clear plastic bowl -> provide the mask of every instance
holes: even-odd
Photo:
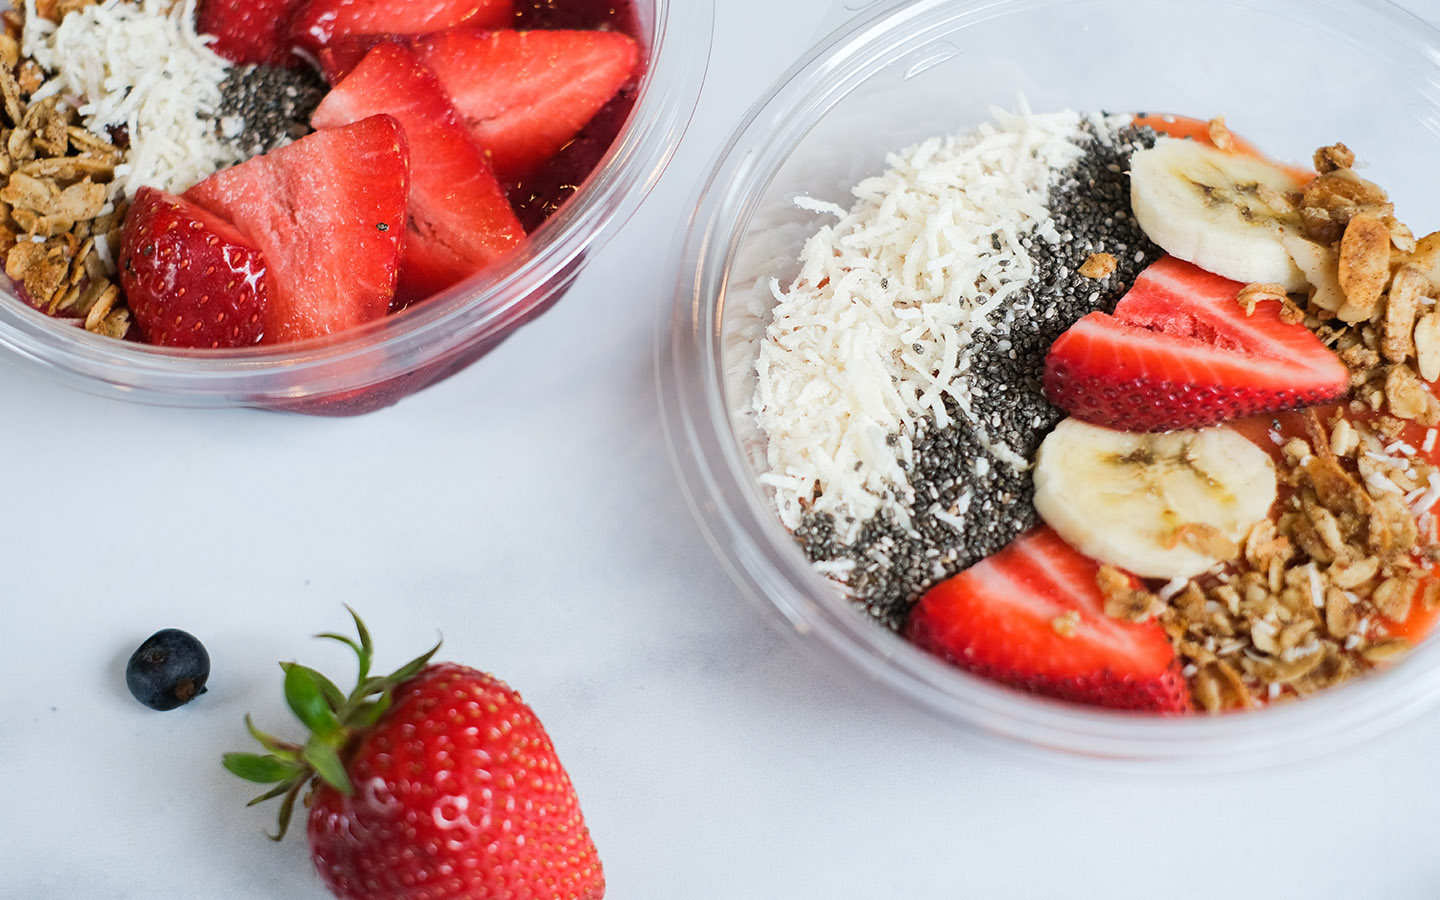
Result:
[[[65,383],[96,393],[152,404],[192,407],[259,407],[323,415],[354,415],[388,405],[467,366],[493,348],[509,333],[556,302],[576,277],[586,260],[632,214],[667,166],[693,114],[709,57],[713,15],[712,0],[634,0],[641,43],[647,54],[647,67],[632,112],[613,145],[576,195],[536,230],[523,251],[471,279],[401,313],[331,337],[285,345],[222,351],[177,351],[105,338],[35,311],[9,293],[9,281],[0,278],[0,348]]]
[[[698,191],[692,223],[676,257],[679,278],[673,315],[659,336],[658,371],[662,410],[675,464],[698,521],[737,584],[806,648],[892,699],[1012,746],[1061,750],[1071,758],[1147,760],[1161,767],[1233,768],[1286,762],[1360,741],[1414,716],[1440,699],[1440,641],[1427,641],[1389,670],[1294,703],[1224,716],[1157,717],[1113,712],[1057,702],[1004,688],[931,658],[865,617],[808,564],[755,479],[765,460],[749,410],[755,354],[770,304],[763,284],[795,274],[797,251],[822,219],[792,205],[798,194],[851,205],[850,186],[884,168],[884,155],[932,135],[967,130],[988,119],[991,106],[1014,107],[1021,93],[1034,110],[1173,112],[1205,118],[1217,115],[1275,156],[1307,162],[1313,149],[1343,139],[1367,166],[1364,174],[1390,189],[1401,219],[1423,234],[1440,226],[1440,190],[1431,162],[1440,152],[1440,34],[1408,14],[1377,0],[1149,0],[916,0],[889,4],[830,37],[792,68],[739,126]]]

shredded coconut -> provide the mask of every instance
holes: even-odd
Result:
[[[1440,498],[1440,473],[1432,472],[1427,479],[1427,485],[1421,494],[1414,500],[1410,501],[1412,514],[1419,516],[1428,514]]]
[[[50,79],[33,94],[34,101],[57,94],[76,108],[89,132],[109,139],[109,129],[125,127],[130,139],[126,165],[117,166],[113,188],[131,196],[144,184],[175,193],[181,192],[215,171],[240,161],[238,154],[217,134],[216,117],[221,99],[219,85],[225,78],[230,64],[214,53],[194,30],[195,0],[141,0],[137,3],[109,0],[68,14],[58,26],[36,13],[35,0],[25,0],[24,52],[46,70]]]
[[[1379,472],[1372,471],[1364,475],[1364,482],[1369,486],[1384,493],[1403,494],[1402,489],[1393,481]]]
[[[1307,564],[1306,570],[1313,607],[1324,608],[1325,604],[1323,587],[1317,567],[1313,562]]]
[[[937,508],[931,511],[931,515],[936,519],[948,525],[961,534],[965,534],[966,523],[963,516],[953,515],[943,510]]]
[[[801,208],[836,216],[839,222],[819,228],[800,252],[801,272],[787,288],[773,281],[770,288],[777,305],[756,362],[755,419],[768,438],[767,460],[780,518],[795,529],[807,511],[832,513],[839,534],[852,538],[863,522],[885,507],[906,525],[905,509],[914,499],[904,473],[917,423],[928,418],[941,429],[951,422],[944,398],[951,397],[964,415],[971,415],[963,350],[991,313],[1030,282],[1034,265],[1019,241],[1029,233],[1059,241],[1047,207],[1051,177],[1083,155],[1081,117],[1073,112],[1035,116],[1022,104],[1017,114],[994,110],[995,121],[965,135],[931,139],[887,158],[888,172],[862,181],[853,191],[857,202],[849,211],[809,197],[795,201]],[[1027,463],[1007,447],[985,447],[1017,470]]]
[[[1167,602],[1171,599],[1176,596],[1188,586],[1189,582],[1188,578],[1180,577],[1176,577],[1167,582],[1157,593],[1157,597],[1161,600]]]
[[[850,575],[856,564],[853,560],[843,559],[841,560],[822,561],[814,563],[813,567],[819,574],[842,580]]]
[[[99,258],[109,271],[115,271],[115,261],[109,245],[109,240],[107,234],[101,233],[93,236],[94,242],[94,248]]]

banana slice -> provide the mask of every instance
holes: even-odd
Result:
[[[1034,470],[1035,505],[1042,519],[1076,550],[1142,577],[1170,579],[1194,577],[1219,562],[1233,558],[1252,525],[1267,516],[1276,496],[1276,472],[1269,454],[1227,427],[1164,433],[1133,433],[1116,431],[1065,418],[1041,445]]]
[[[1290,291],[1304,290],[1307,282],[1282,243],[1284,233],[1304,234],[1301,219],[1286,194],[1300,187],[1294,177],[1277,166],[1260,159],[1230,153],[1190,140],[1160,137],[1153,148],[1138,151],[1131,157],[1131,200],[1135,217],[1147,236],[1167,252],[1214,273],[1241,282],[1281,283]]]

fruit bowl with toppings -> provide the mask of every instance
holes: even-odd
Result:
[[[251,406],[324,415],[351,415],[380,408],[462,369],[561,297],[592,253],[633,213],[672,156],[696,102],[710,45],[709,2],[558,0],[364,0],[104,0],[29,0],[6,11],[0,47],[5,131],[0,239],[7,277],[0,292],[0,348],[60,380],[96,393],[173,406]]]
[[[1345,746],[1403,721],[1440,698],[1440,646],[1427,637],[1440,612],[1437,438],[1440,434],[1440,191],[1427,173],[1440,101],[1430,73],[1440,34],[1383,2],[1266,0],[1239,9],[1189,2],[923,0],[883,4],[831,37],[790,70],[737,129],[700,189],[689,234],[677,251],[677,303],[658,343],[662,409],[678,472],[703,529],[739,585],[805,647],[893,699],[1012,745],[1213,769],[1274,763]]]

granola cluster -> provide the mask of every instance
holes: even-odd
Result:
[[[1097,577],[1110,616],[1131,621],[1157,618],[1177,648],[1197,706],[1212,713],[1305,696],[1382,665],[1410,648],[1402,627],[1416,605],[1440,610],[1440,579],[1427,574],[1440,559],[1440,535],[1432,508],[1440,499],[1440,471],[1430,460],[1440,422],[1440,403],[1428,383],[1440,379],[1440,231],[1417,241],[1381,188],[1353,172],[1354,154],[1341,143],[1317,150],[1313,161],[1319,175],[1292,196],[1267,198],[1268,204],[1291,215],[1303,233],[1287,236],[1286,247],[1309,282],[1308,293],[1291,295],[1282,284],[1250,284],[1236,298],[1249,313],[1263,300],[1280,301],[1283,321],[1305,324],[1339,355],[1351,373],[1349,401],[1323,422],[1314,410],[1303,413],[1304,436],[1281,437],[1279,421],[1269,435],[1280,448],[1278,469],[1284,490],[1277,514],[1256,525],[1228,563],[1199,578],[1176,582],[1153,594],[1108,566]],[[1222,147],[1229,136],[1220,120],[1211,124],[1212,139]]]
[[[1342,143],[1317,150],[1314,161],[1320,175],[1305,185],[1296,205],[1308,239],[1287,240],[1288,249],[1310,283],[1306,321],[1323,341],[1335,350],[1351,372],[1352,397],[1375,411],[1385,410],[1396,417],[1428,427],[1440,424],[1440,402],[1424,382],[1440,380],[1440,310],[1435,307],[1440,291],[1440,231],[1417,240],[1410,229],[1395,218],[1393,205],[1383,189],[1353,172],[1354,155]]]
[[[1434,527],[1427,510],[1440,494],[1440,474],[1421,452],[1398,437],[1401,423],[1385,417],[1368,423],[1339,412],[1326,424],[1312,411],[1305,414],[1308,438],[1292,437],[1283,446],[1281,476],[1289,491],[1277,519],[1259,522],[1246,538],[1242,553],[1223,573],[1186,583],[1158,615],[1185,663],[1197,704],[1208,711],[1252,707],[1261,702],[1308,695],[1364,672],[1406,650],[1410,643],[1391,631],[1410,616],[1414,602],[1433,610],[1440,602],[1440,583],[1423,575],[1437,555]],[[1424,530],[1417,523],[1416,511],[1423,508]]]
[[[24,299],[48,313],[83,318],[86,329],[114,337],[125,337],[130,319],[114,277],[111,248],[117,248],[127,206],[123,200],[112,200],[109,187],[124,156],[123,150],[83,129],[76,112],[56,96],[32,103],[29,98],[44,82],[44,74],[33,61],[22,58],[20,39],[24,13],[12,9],[3,13],[3,31],[0,35],[0,167],[0,250],[6,275],[19,287]],[[56,16],[90,4],[94,0],[64,0],[53,5]]]

